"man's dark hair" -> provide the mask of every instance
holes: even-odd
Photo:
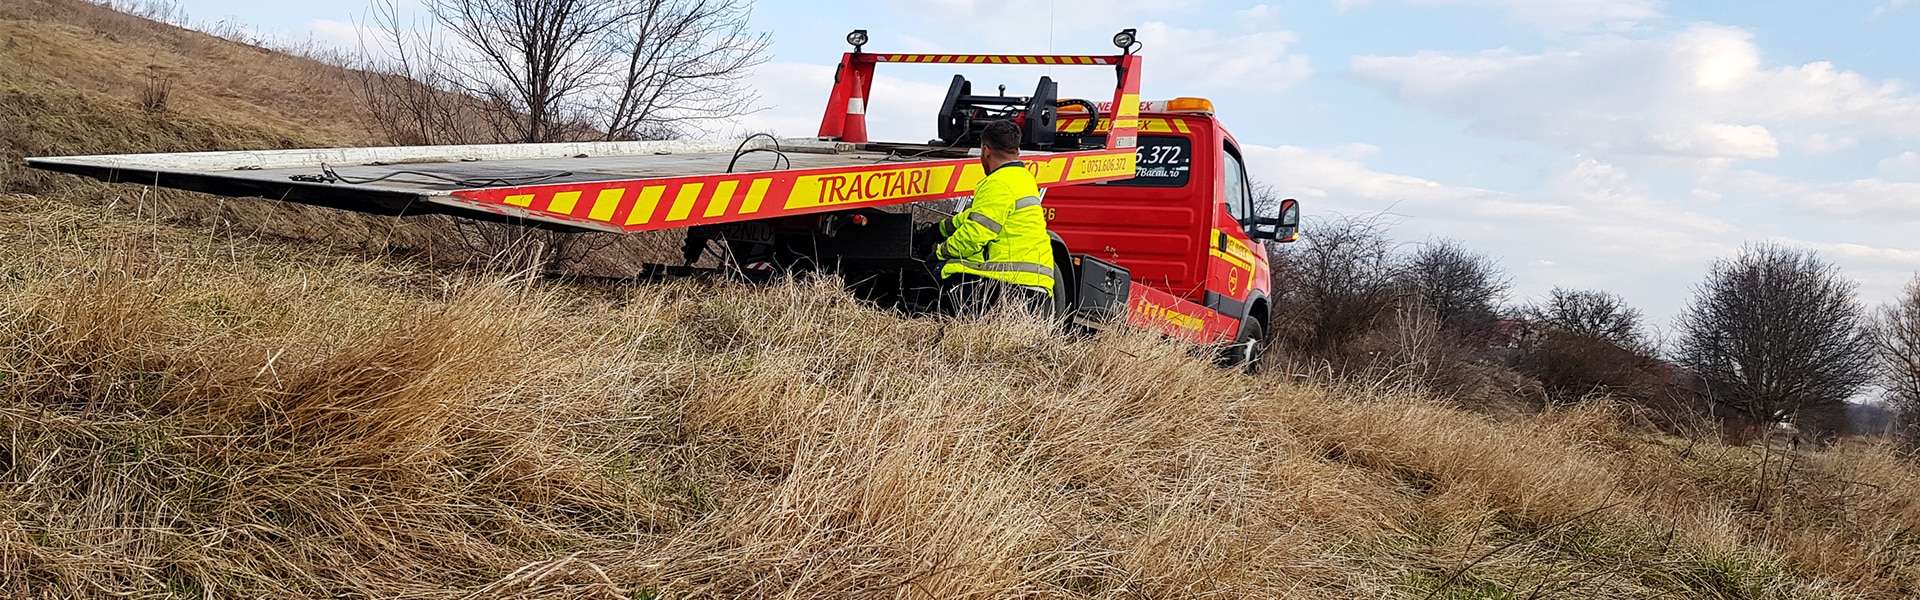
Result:
[[[982,131],[981,138],[984,146],[996,152],[1008,154],[1018,154],[1021,137],[1021,129],[1010,120],[997,120],[988,123]]]

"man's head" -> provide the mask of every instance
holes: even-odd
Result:
[[[991,156],[1002,161],[1018,159],[1021,134],[1019,127],[1009,120],[997,120],[987,124],[981,135],[983,161]]]

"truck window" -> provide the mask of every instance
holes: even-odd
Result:
[[[1134,179],[1111,182],[1105,185],[1136,187],[1185,187],[1189,181],[1191,166],[1191,140],[1185,136],[1143,135],[1138,137],[1136,172]]]
[[[1250,203],[1249,185],[1245,172],[1243,163],[1236,148],[1227,143],[1224,147],[1222,166],[1224,183],[1223,197],[1230,215],[1236,220],[1244,222],[1247,216]]]

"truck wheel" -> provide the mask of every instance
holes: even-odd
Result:
[[[1259,374],[1266,346],[1265,331],[1259,320],[1249,316],[1243,319],[1238,333],[1233,344],[1223,349],[1221,363],[1225,366],[1239,369],[1248,374]]]

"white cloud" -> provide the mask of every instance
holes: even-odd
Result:
[[[1466,121],[1477,132],[1541,142],[1599,156],[1645,156],[1684,159],[1718,165],[1733,160],[1776,157],[1786,148],[1816,154],[1851,146],[1858,137],[1920,136],[1920,97],[1893,81],[1879,81],[1820,62],[1771,69],[1763,67],[1760,52],[1748,31],[1704,24],[1655,39],[1598,38],[1572,50],[1527,54],[1501,49],[1468,54],[1429,52],[1394,57],[1364,56],[1351,60],[1352,74],[1385,88],[1402,103]]]
[[[1235,36],[1224,36],[1208,30],[1183,29],[1158,22],[1149,22],[1140,27],[1140,38],[1146,45],[1142,55],[1147,57],[1154,79],[1166,82],[1267,91],[1283,90],[1311,77],[1315,72],[1306,56],[1288,53],[1288,48],[1298,41],[1298,37],[1290,31],[1264,31]]]
[[[1272,93],[1290,88],[1316,74],[1307,57],[1288,53],[1298,37],[1289,31],[1255,31],[1238,35],[1222,34],[1211,30],[1182,28],[1152,21],[1138,27],[1147,69],[1143,84],[1143,96],[1154,98],[1242,90],[1254,93]],[[918,67],[913,65],[882,66],[881,73],[898,73],[909,77],[965,75],[977,89],[992,89],[996,84],[1007,83],[1010,94],[1031,90],[1040,75],[1049,75],[1059,84],[1062,96],[1108,100],[1113,92],[1113,71],[1109,68],[984,65]]]
[[[1826,254],[1852,259],[1908,265],[1920,266],[1920,251],[1883,247],[1878,247],[1854,243],[1827,243],[1787,242],[1814,248]]]
[[[823,112],[831,91],[834,66],[796,63],[772,62],[757,67],[749,79],[754,90],[760,94],[759,106],[766,109],[739,118],[715,137],[729,138],[757,132],[770,132],[782,137],[811,137],[817,134]],[[916,142],[932,139],[937,108],[946,91],[946,85],[906,80],[876,72],[867,106],[867,123],[871,139]]]
[[[1851,233],[1861,236],[1883,232],[1888,228],[1899,230],[1897,237],[1913,241],[1910,230],[1920,222],[1920,181],[1892,181],[1874,178],[1840,182],[1811,182],[1794,180],[1755,171],[1743,171],[1706,178],[1708,183],[1748,198],[1770,198],[1784,201],[1800,209],[1792,221],[1845,221]],[[1894,158],[1896,168],[1901,157]],[[1888,161],[1881,161],[1884,169]]]
[[[1870,178],[1841,182],[1816,182],[1795,180],[1753,171],[1726,172],[1703,178],[1701,183],[1739,202],[1727,202],[1725,211],[1748,223],[1742,230],[1745,239],[1766,240],[1814,250],[1841,267],[1847,276],[1861,282],[1861,298],[1869,303],[1893,296],[1920,268],[1920,242],[1911,234],[1920,224],[1920,205],[1912,200],[1920,197],[1920,181],[1901,182]]]
[[[316,42],[333,46],[342,49],[356,49],[361,46],[362,28],[358,24],[344,21],[324,19],[307,22],[302,28]],[[377,43],[377,36],[367,36],[368,44]]]
[[[1397,216],[1392,237],[1403,240],[1451,236],[1511,267],[1517,299],[1542,297],[1555,286],[1604,289],[1622,294],[1661,324],[1685,305],[1688,287],[1696,283],[1713,260],[1734,255],[1749,241],[1772,241],[1816,250],[1862,284],[1861,297],[1871,302],[1895,293],[1920,267],[1920,247],[1909,233],[1920,219],[1920,207],[1895,199],[1920,197],[1920,182],[1897,189],[1875,179],[1839,185],[1794,182],[1753,172],[1728,172],[1671,196],[1642,183],[1629,170],[1605,161],[1585,160],[1554,170],[1536,189],[1508,192],[1461,187],[1424,178],[1375,170],[1366,163],[1383,153],[1379,147],[1358,144],[1328,148],[1248,146],[1244,149],[1252,175],[1285,196],[1301,198],[1307,215],[1390,213]]]
[[[1600,29],[1607,30],[1626,30],[1644,21],[1656,19],[1662,16],[1660,4],[1653,0],[1406,0],[1413,4],[1491,8],[1507,11],[1517,21],[1552,32]],[[1335,0],[1338,8],[1343,9],[1370,4],[1373,0]],[[1894,0],[1901,3],[1910,0]]]
[[[1920,181],[1920,152],[1909,151],[1881,160],[1877,165],[1879,175],[1891,179],[1913,181]],[[1915,200],[1920,202],[1920,197]]]
[[[1424,178],[1376,171],[1362,161],[1379,150],[1369,145],[1353,145],[1327,149],[1247,146],[1248,165],[1255,179],[1273,184],[1279,193],[1311,203],[1310,213],[1356,214],[1387,211],[1407,217],[1406,226],[1420,230],[1420,234],[1461,237],[1477,248],[1498,250],[1512,258],[1591,266],[1600,255],[1639,263],[1705,259],[1724,247],[1715,241],[1737,233],[1736,228],[1716,218],[1673,208],[1658,200],[1615,165],[1589,160],[1557,172],[1540,190],[1521,194],[1448,185]]]
[[[1858,139],[1848,136],[1840,136],[1819,132],[1804,136],[1800,139],[1794,142],[1794,145],[1802,149],[1809,155],[1826,155],[1858,147]]]
[[[1146,16],[1157,14],[1181,15],[1201,6],[1199,0],[1120,0],[1102,3],[1097,7],[1061,4],[1054,18],[1013,18],[1009,15],[1035,15],[1033,3],[1022,0],[930,0],[910,4],[896,0],[902,12],[932,23],[943,31],[965,33],[990,47],[971,45],[964,52],[1112,52],[1105,35],[1124,27],[1136,27],[1150,74],[1145,85],[1158,89],[1190,90],[1193,86],[1213,86],[1269,92],[1286,89],[1315,74],[1308,57],[1288,52],[1300,39],[1292,31],[1263,29],[1235,35],[1206,29],[1185,28],[1160,21],[1140,22]],[[1236,24],[1255,27],[1278,14],[1278,10],[1266,4],[1234,12]],[[1062,82],[1063,94],[1077,82],[1077,71],[1053,71],[1053,76]],[[1100,45],[1088,49],[1083,43],[1093,31],[1100,33]],[[915,38],[910,45],[939,48],[935,43]]]
[[[1738,125],[1726,123],[1697,123],[1684,127],[1678,127],[1649,133],[1645,139],[1648,149],[1667,156],[1710,158],[1771,158],[1779,155],[1778,142],[1766,127],[1758,125]]]
[[[1865,304],[1871,306],[1894,298],[1899,291],[1920,272],[1920,251],[1847,242],[1819,242],[1783,237],[1765,240],[1775,243],[1814,251],[1823,259],[1841,267],[1843,274],[1861,285],[1857,297]]]
[[[1200,5],[1199,0],[1107,0],[1094,4],[1060,2],[1053,6],[1053,14],[1048,15],[1048,5],[1025,0],[889,0],[901,14],[916,17],[939,30],[966,32],[992,48],[969,46],[968,52],[996,51],[1028,53],[1046,52],[1049,44],[1057,42],[1060,50],[1080,47],[1078,41],[1087,37],[1084,32],[1108,34],[1141,21],[1145,15],[1189,13]],[[1112,48],[1104,44],[1107,35],[1100,35],[1101,48]]]
[[[1245,150],[1255,178],[1275,185],[1282,194],[1303,199],[1308,215],[1359,214],[1389,211],[1398,217],[1394,238],[1454,237],[1512,267],[1516,298],[1540,297],[1555,286],[1605,289],[1623,294],[1661,323],[1677,311],[1687,299],[1685,289],[1696,282],[1712,260],[1733,255],[1748,241],[1774,241],[1816,249],[1863,283],[1862,296],[1869,299],[1893,293],[1920,264],[1920,249],[1898,240],[1845,235],[1837,239],[1798,227],[1801,212],[1768,210],[1756,223],[1738,224],[1701,210],[1722,210],[1737,216],[1760,211],[1746,189],[1726,192],[1742,194],[1743,202],[1696,204],[1693,211],[1680,199],[1663,197],[1614,164],[1589,160],[1556,171],[1537,189],[1514,193],[1460,187],[1418,177],[1376,171],[1363,162],[1380,149],[1359,145],[1320,149],[1250,146]],[[1719,197],[1721,191],[1696,188],[1690,195]],[[1789,225],[1784,232],[1772,231],[1781,223]]]
[[[1268,4],[1260,4],[1249,8],[1233,11],[1233,21],[1245,25],[1255,25],[1276,19],[1279,14],[1279,9]]]
[[[958,17],[971,20],[1008,22],[1010,15],[1031,14],[1036,4],[1030,0],[894,0],[895,4],[933,13],[945,18]],[[1099,19],[1113,20],[1140,13],[1175,12],[1191,8],[1200,3],[1196,0],[1103,0],[1095,4],[1075,6],[1071,8],[1080,19],[1058,19],[1057,24],[1069,27],[1084,26],[1090,20],[1084,17],[1092,15]]]
[[[1320,203],[1315,211],[1354,213],[1377,212],[1403,203],[1419,205],[1471,199],[1492,200],[1501,195],[1491,191],[1450,187],[1423,178],[1379,172],[1365,166],[1363,159],[1379,152],[1377,147],[1361,143],[1327,149],[1312,149],[1295,146],[1274,147],[1248,145],[1243,149],[1254,180],[1273,184],[1282,195]]]
[[[899,46],[895,48],[889,48],[888,51],[894,51],[914,53],[947,53],[946,49],[938,43],[922,38],[905,34],[898,34],[894,36]]]
[[[1890,0],[1890,1],[1874,9],[1869,16],[1870,20],[1878,19],[1888,13],[1913,3],[1915,0]]]

